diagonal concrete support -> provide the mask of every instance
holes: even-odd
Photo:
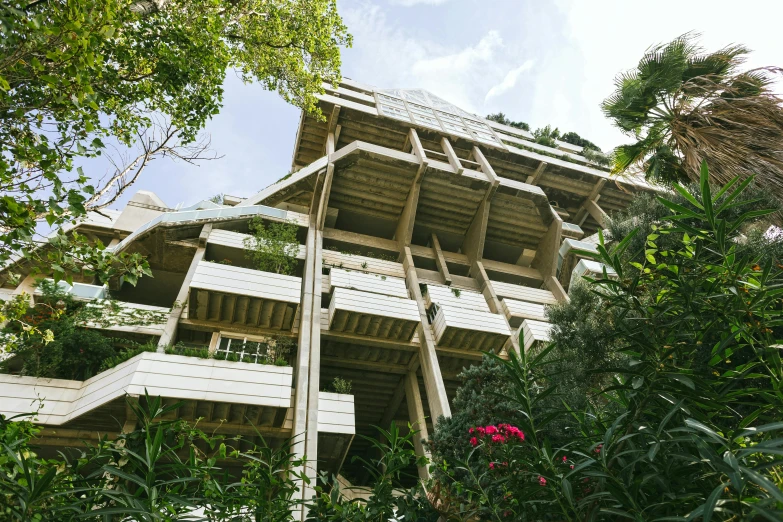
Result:
[[[199,238],[199,245],[196,251],[177,296],[176,301],[169,314],[166,325],[157,345],[157,351],[161,353],[170,345],[176,341],[176,334],[177,326],[184,310],[188,306],[189,292],[191,283],[199,263],[203,260],[206,250],[206,246],[207,240],[212,229],[212,224],[206,224],[202,229]]]
[[[411,297],[417,302],[421,321],[418,328],[420,349],[418,359],[421,369],[431,413],[434,423],[440,416],[451,417],[449,402],[442,377],[436,351],[436,344],[427,318],[425,304],[419,286],[418,278],[409,247],[404,247],[403,267],[405,271],[408,290]],[[408,367],[413,371],[417,368]]]
[[[408,409],[409,421],[413,429],[418,431],[414,439],[414,447],[417,457],[423,457],[430,458],[429,453],[424,446],[423,441],[429,439],[427,426],[421,397],[419,388],[417,375],[415,371],[409,371],[404,378],[405,388],[405,396]],[[430,476],[427,465],[418,467],[418,471],[419,477],[423,480],[429,480]]]

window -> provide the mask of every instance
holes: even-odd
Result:
[[[221,335],[217,348],[214,355],[216,359],[221,360],[237,361],[261,364],[278,364],[287,359],[292,349],[295,345],[294,341],[286,337],[277,337],[272,338],[258,337],[253,338],[225,336]]]
[[[264,364],[273,364],[275,359],[269,360],[272,355],[267,342],[259,341],[253,341],[246,338],[239,338],[221,337],[219,345],[216,351],[216,358],[222,359]]]

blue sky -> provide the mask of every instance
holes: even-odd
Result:
[[[710,50],[732,43],[742,43],[754,50],[749,66],[783,65],[783,34],[778,26],[783,18],[783,3],[779,0],[742,2],[679,0],[636,1],[580,0],[391,0],[385,1],[337,0],[340,11],[354,38],[354,47],[343,52],[343,76],[382,88],[424,88],[470,112],[482,115],[499,110],[536,128],[550,123],[564,131],[573,130],[607,150],[626,140],[601,114],[598,103],[611,92],[614,75],[635,65],[647,47],[692,30],[702,33],[701,43]],[[152,163],[132,190],[116,205],[120,208],[136,189],[155,191],[169,206],[190,204],[219,192],[246,197],[288,173],[300,111],[256,85],[244,85],[231,73],[227,76],[224,108],[204,129],[211,137],[213,150],[224,157],[195,166],[160,159]],[[97,168],[92,174],[99,177],[105,173]]]

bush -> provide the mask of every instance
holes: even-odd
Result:
[[[443,471],[439,476],[443,509],[448,517],[471,511],[482,519],[551,520],[778,520],[783,508],[783,422],[783,374],[780,327],[783,316],[783,266],[762,255],[743,250],[737,240],[748,221],[771,211],[750,211],[732,207],[750,183],[734,181],[713,197],[705,166],[698,194],[689,198],[677,187],[687,202],[682,205],[660,198],[668,213],[645,239],[646,250],[641,262],[626,254],[634,236],[628,236],[609,250],[601,240],[597,260],[615,269],[619,278],[590,282],[590,289],[598,299],[586,314],[611,318],[615,334],[597,337],[600,345],[587,359],[599,360],[601,352],[616,358],[596,365],[578,382],[598,388],[580,409],[567,401],[557,410],[546,406],[553,396],[570,397],[573,384],[562,377],[564,348],[569,336],[580,336],[579,322],[563,327],[558,340],[538,353],[524,353],[502,362],[524,441],[500,449],[493,440],[477,440],[474,448],[457,463],[436,462]],[[507,465],[486,466],[486,462],[498,462],[497,453]]]

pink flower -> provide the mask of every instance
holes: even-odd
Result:
[[[495,469],[495,465],[494,462],[490,462],[489,465],[489,469],[493,470]]]
[[[574,469],[574,465],[570,465],[570,469]]]
[[[474,429],[472,426],[469,430],[469,434],[473,434],[474,433]]]
[[[540,486],[544,486],[547,484],[547,480],[542,476],[539,476],[539,477],[538,481]]]
[[[505,438],[500,434],[496,434],[492,436],[492,442],[498,443],[502,443],[505,442]]]
[[[491,426],[487,426],[485,429],[487,435],[492,435],[498,433],[498,430],[496,426],[490,425]]]
[[[484,427],[477,427],[476,430],[482,438],[486,433]]]
[[[477,438],[476,437],[472,437],[470,440],[470,444],[474,447],[477,446],[478,442]]]
[[[564,464],[567,460],[567,456],[564,455],[562,458],[562,462],[564,462]]]
[[[596,453],[600,453],[602,449],[603,444],[599,444],[595,449],[594,452]]]

